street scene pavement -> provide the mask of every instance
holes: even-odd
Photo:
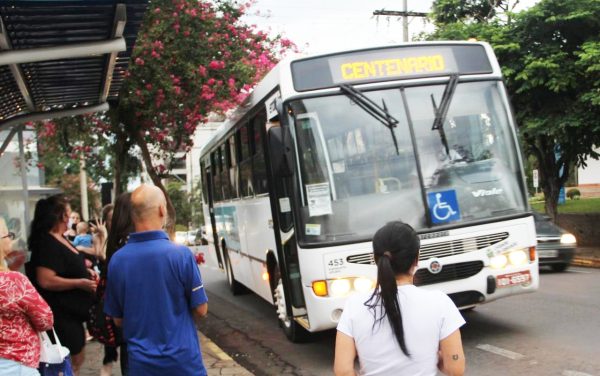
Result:
[[[558,273],[542,268],[540,279],[540,290],[534,293],[511,297],[484,305],[463,314],[467,323],[461,330],[467,363],[467,374],[493,376],[528,374],[534,375],[590,376],[600,375],[600,361],[597,350],[600,346],[600,320],[597,313],[600,309],[600,269],[572,266],[566,272]],[[211,309],[208,316],[200,326],[200,330],[211,338],[235,360],[256,375],[332,375],[335,331],[317,333],[309,343],[291,344],[278,326],[273,307],[254,294],[233,297],[229,291],[224,272],[203,266],[202,271],[209,295]],[[600,250],[595,253],[600,261]]]
[[[201,333],[199,331],[200,345],[202,352],[202,357],[209,376],[227,375],[230,376],[250,376],[253,374],[241,366],[222,350],[213,342]],[[103,346],[96,341],[90,341],[86,346],[85,350],[86,358],[86,362],[81,372],[81,376],[95,376],[99,375],[102,364],[102,359],[104,355]],[[121,371],[118,365],[114,365],[112,375],[117,376],[122,376]]]

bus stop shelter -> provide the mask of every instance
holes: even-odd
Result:
[[[37,167],[26,168],[24,134],[29,132],[25,125],[30,122],[109,110],[109,103],[117,101],[140,25],[149,0],[0,0],[0,171],[0,216],[4,217],[11,231],[16,233],[18,238],[13,246],[14,251],[24,250],[33,204],[41,197],[58,191],[44,186],[43,177]]]

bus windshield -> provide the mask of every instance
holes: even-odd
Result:
[[[446,95],[447,113],[440,118],[440,108],[448,84],[374,90],[360,93],[379,108],[381,115],[395,120],[387,123],[376,117],[351,93],[290,101],[290,120],[295,140],[301,190],[299,206],[302,230],[297,232],[301,243],[344,242],[368,238],[381,226],[390,220],[402,220],[418,230],[428,230],[440,226],[490,219],[499,216],[522,213],[527,210],[515,140],[510,127],[509,112],[502,83],[498,81],[454,83],[452,96]]]

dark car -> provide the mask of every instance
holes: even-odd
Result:
[[[562,271],[566,270],[573,258],[576,246],[576,238],[568,232],[554,224],[548,216],[534,212],[534,217],[537,236],[537,251],[540,266],[549,266],[555,271]]]

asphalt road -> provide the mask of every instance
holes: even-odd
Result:
[[[600,269],[572,268],[563,273],[541,272],[541,289],[535,293],[511,297],[478,307],[473,311],[464,314],[467,323],[462,329],[463,342],[466,354],[468,375],[546,375],[579,376],[600,375]],[[224,273],[211,267],[202,267],[204,282],[209,294],[209,316],[201,325],[201,330],[242,365],[257,375],[331,375],[335,330],[320,333],[309,343],[297,344],[289,343],[278,326],[273,307],[252,293],[234,297],[229,292]]]

